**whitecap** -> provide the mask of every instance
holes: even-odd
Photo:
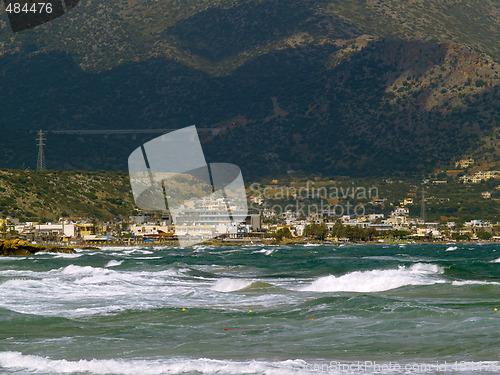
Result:
[[[115,267],[121,265],[123,262],[123,260],[119,261],[115,260],[111,260],[104,266],[107,267]]]
[[[53,257],[56,258],[78,258],[82,256],[84,254],[80,253],[58,253]]]
[[[228,374],[232,375],[245,374],[251,375],[256,374],[273,375],[313,374],[307,370],[305,361],[299,359],[273,362],[252,360],[248,361],[219,360],[202,358],[198,359],[182,358],[158,359],[98,359],[72,361],[64,359],[57,360],[35,355],[24,355],[19,352],[0,352],[0,367],[11,370],[22,370],[32,373],[53,373],[66,374],[81,373],[101,375],[108,374],[135,375],[139,374],[146,375],[175,374],[197,373],[206,374]]]
[[[309,285],[300,289],[303,291],[328,292],[377,292],[389,290],[409,285],[430,285],[438,283],[443,283],[446,281],[438,276],[444,272],[444,269],[438,265],[425,263],[416,263],[410,267],[400,266],[396,269],[371,270],[367,271],[356,271],[340,276],[331,275],[318,278]]]
[[[453,281],[452,284],[454,286],[473,285],[500,285],[500,283],[498,282],[491,282],[475,280],[465,280],[461,281]]]
[[[255,253],[260,253],[264,254],[268,256],[272,254],[275,250],[276,249],[262,249],[260,250],[252,252]]]
[[[200,290],[206,290],[206,282],[182,278],[187,269],[179,270],[172,268],[155,271],[141,271],[137,272],[123,271],[117,269],[86,266],[70,265],[48,271],[35,272],[27,270],[18,270],[0,271],[0,276],[15,276],[0,284],[0,306],[17,312],[48,316],[85,316],[89,315],[115,313],[123,309],[147,309],[153,307],[176,304],[181,300],[185,300],[186,295],[198,295]]]
[[[252,281],[240,279],[235,279],[223,278],[225,279],[220,279],[215,282],[211,289],[216,291],[223,292],[230,292],[240,290],[245,288],[251,285]]]
[[[24,256],[0,256],[0,260],[10,261],[11,260],[23,260],[28,258]]]

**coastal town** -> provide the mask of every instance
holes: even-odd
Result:
[[[292,210],[275,217],[273,212],[265,211],[266,218],[273,217],[273,221],[253,213],[238,225],[226,225],[220,222],[218,226],[203,224],[191,226],[175,226],[170,223],[170,218],[156,218],[152,215],[142,214],[130,217],[130,222],[93,222],[80,218],[62,218],[57,222],[27,222],[21,223],[14,219],[9,218],[0,220],[4,238],[18,238],[43,243],[57,243],[71,245],[135,245],[143,243],[169,243],[190,230],[191,236],[195,228],[200,241],[214,239],[229,243],[234,242],[279,242],[284,239],[289,242],[316,241],[341,243],[370,241],[375,242],[396,242],[485,241],[500,241],[500,223],[485,222],[479,219],[466,222],[460,226],[453,222],[448,222],[444,225],[436,222],[424,222],[417,218],[408,217],[408,210],[404,207],[397,207],[389,217],[379,214],[373,214],[357,217],[346,215],[331,221],[316,214],[306,218],[298,218]]]
[[[101,246],[150,244],[185,245],[201,243],[224,244],[269,243],[305,243],[309,242],[350,243],[489,241],[500,242],[500,171],[477,168],[474,158],[464,158],[455,163],[455,170],[440,171],[421,180],[406,181],[387,178],[383,180],[358,180],[341,177],[330,179],[315,177],[291,177],[293,170],[284,179],[269,179],[247,185],[240,201],[229,202],[221,195],[197,199],[183,204],[176,212],[143,210],[132,205],[124,206],[131,199],[125,194],[130,194],[126,186],[121,184],[123,191],[92,190],[90,195],[83,190],[82,198],[95,202],[100,194],[105,202],[119,202],[121,212],[107,217],[61,214],[45,220],[43,208],[39,219],[20,219],[16,214],[0,216],[0,238],[22,240],[34,244],[51,244],[55,246]],[[112,185],[104,181],[105,175],[89,175],[88,179],[93,184],[109,190]],[[4,191],[13,191],[21,185],[4,186]],[[15,200],[2,203],[6,208],[17,205]],[[39,195],[35,190],[31,195]],[[110,210],[119,211],[111,206]]]
[[[62,217],[55,221],[41,222],[31,221],[23,222],[11,217],[0,219],[0,229],[4,239],[17,238],[36,243],[46,243],[70,246],[89,245],[99,246],[151,244],[173,244],[180,239],[189,237],[192,243],[284,243],[323,242],[328,243],[387,242],[500,241],[500,222],[490,222],[477,219],[461,223],[456,221],[436,222],[425,220],[425,206],[421,207],[420,217],[411,217],[409,208],[415,204],[415,199],[411,197],[405,198],[387,214],[381,213],[366,213],[366,206],[382,206],[386,199],[372,197],[368,205],[356,205],[348,201],[331,206],[325,206],[313,203],[320,193],[308,187],[309,194],[300,199],[301,190],[294,193],[296,204],[279,205],[270,203],[286,197],[280,187],[272,185],[274,196],[270,199],[258,195],[251,198],[248,212],[241,213],[235,220],[228,220],[223,210],[223,202],[208,202],[197,209],[190,209],[196,214],[192,222],[175,222],[169,213],[147,212],[136,209],[128,216],[115,221],[101,221],[75,217]],[[367,194],[358,188],[353,197]],[[271,188],[265,193],[270,194]]]

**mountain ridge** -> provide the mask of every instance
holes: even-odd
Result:
[[[432,1],[412,1],[405,5],[395,2],[322,0],[305,2],[276,0],[177,2],[132,1],[100,3],[90,0],[81,3],[71,14],[44,26],[10,37],[0,27],[0,71],[5,110],[0,118],[3,136],[0,142],[4,154],[0,166],[9,167],[33,166],[35,154],[32,132],[37,129],[107,129],[180,128],[194,123],[202,127],[223,128],[217,136],[203,136],[208,160],[238,163],[248,175],[282,174],[292,170],[315,173],[361,175],[374,174],[421,173],[471,152],[484,137],[498,127],[498,63],[487,34],[482,42],[469,47],[458,43],[468,41],[462,35],[477,35],[482,32],[473,22],[465,22],[462,31],[452,38],[444,32],[445,41],[431,40],[438,34],[419,25],[426,20],[404,18],[408,27],[395,27],[399,20],[379,26],[386,14],[399,14],[405,9],[423,14],[435,11],[428,19],[434,19],[447,8]],[[47,147],[47,163],[50,168],[125,170],[128,154],[151,136],[74,137],[49,135]],[[481,0],[473,11],[485,19],[495,17],[491,1]],[[450,1],[461,10],[465,1]]]

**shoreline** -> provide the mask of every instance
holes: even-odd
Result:
[[[25,256],[34,255],[39,252],[62,253],[68,253],[72,254],[77,253],[75,249],[71,247],[60,246],[56,245],[43,245],[33,244],[27,241],[20,239],[0,239],[0,256]]]
[[[381,245],[481,245],[500,244],[500,241],[468,241],[452,242],[438,241],[434,242],[424,241],[391,241],[383,242],[373,241],[351,242],[329,242],[310,240],[311,241],[299,240],[284,240],[279,242],[273,239],[261,241],[241,241],[235,240],[231,241],[217,240],[213,240],[201,242],[192,246],[238,247],[255,246],[294,246],[298,245],[307,246],[332,246]],[[0,256],[27,256],[34,255],[40,252],[76,254],[78,250],[87,250],[100,251],[104,248],[127,248],[142,247],[147,248],[180,247],[173,244],[162,242],[140,243],[131,244],[127,243],[120,244],[118,243],[70,246],[42,244],[34,244],[24,240],[18,239],[0,239]]]
[[[348,242],[328,242],[309,240],[311,241],[284,241],[278,242],[274,240],[264,241],[235,241],[208,240],[190,246],[215,246],[219,247],[238,246],[246,246],[269,245],[274,246],[313,245],[335,246],[348,245],[399,245],[403,244],[408,245],[457,245],[461,244],[470,245],[495,244],[500,244],[500,241],[460,241],[456,242],[448,241],[437,241],[433,242],[425,241],[388,241],[384,242],[372,241]],[[173,244],[162,242],[153,242],[151,243],[119,244],[100,244],[95,246],[95,248],[108,247],[135,247],[139,246],[148,247],[165,247],[169,246],[176,247],[180,247]],[[77,248],[84,249],[83,247],[75,247]]]

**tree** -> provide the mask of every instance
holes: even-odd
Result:
[[[492,234],[489,232],[482,230],[483,231],[478,231],[476,234],[479,239],[484,240],[490,240],[492,238]]]
[[[463,234],[455,232],[455,233],[452,234],[452,238],[458,241],[468,241],[472,238],[471,237],[469,233],[463,233]]]
[[[400,239],[403,239],[407,237],[411,234],[411,232],[402,230],[396,230],[392,232],[393,237],[396,237]]]
[[[376,229],[372,228],[363,228],[355,226],[344,226],[341,222],[337,222],[332,228],[331,232],[333,237],[346,237],[351,240],[364,241],[372,241],[377,234]]]
[[[289,228],[287,227],[285,227],[278,230],[274,233],[274,238],[275,238],[277,242],[281,242],[283,239],[284,238],[292,238],[293,236]]]
[[[314,238],[320,240],[324,240],[326,236],[328,233],[328,229],[325,223],[320,223],[322,224],[311,224],[306,226],[304,233],[305,236]]]

